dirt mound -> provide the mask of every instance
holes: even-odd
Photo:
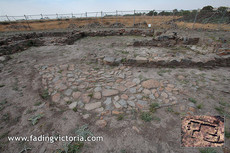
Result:
[[[113,24],[109,26],[112,28],[121,28],[125,27],[125,25],[121,23],[117,22],[118,23],[113,23]]]

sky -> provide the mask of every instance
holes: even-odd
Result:
[[[188,10],[201,8],[204,6],[210,5],[214,7],[225,6],[230,7],[230,0],[0,0],[0,16],[7,15],[11,15],[18,16],[26,14],[26,15],[37,14],[45,14],[68,13],[77,13],[101,11],[113,11],[118,10],[122,11],[133,10],[157,10],[190,9]]]

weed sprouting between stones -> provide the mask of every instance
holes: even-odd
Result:
[[[153,113],[155,113],[157,108],[159,107],[159,104],[157,103],[154,103],[150,104],[150,106],[149,111]]]
[[[48,90],[46,89],[47,90],[43,90],[40,96],[45,100],[47,100],[50,96]]]
[[[118,122],[119,121],[124,119],[124,114],[119,114],[117,117]]]
[[[91,93],[87,95],[91,98],[93,97],[93,93]]]
[[[73,110],[75,112],[79,111],[78,110],[77,107],[74,107]]]

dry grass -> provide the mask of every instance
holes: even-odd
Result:
[[[222,25],[216,24],[212,24],[208,23],[208,24],[195,23],[194,28],[195,29],[201,29],[216,30],[223,30],[230,31],[230,25],[226,24],[220,24]],[[193,27],[193,23],[177,22],[176,21],[177,26],[183,28],[187,28],[192,29]]]
[[[28,23],[26,21],[18,22],[13,22],[9,24],[0,24],[0,31],[17,31],[36,30],[40,30],[59,29],[65,29],[74,24],[74,25],[79,26],[87,25],[96,22],[98,22],[105,27],[110,27],[108,26],[114,23],[119,22],[123,24],[127,27],[132,27],[134,22],[134,17],[132,16],[125,16],[123,17],[114,17],[92,18],[80,18],[76,19],[50,20],[46,20],[28,21]],[[141,23],[145,21],[148,24],[152,24],[153,29],[154,28],[159,28],[164,29],[171,28],[177,26],[177,28],[187,28],[191,29],[193,27],[193,23],[177,22],[174,24],[168,23],[173,19],[175,19],[179,17],[167,16],[153,16],[155,17],[147,16],[136,16],[135,19],[135,23]],[[202,24],[196,23],[194,27],[194,28],[211,29],[215,30],[217,29],[226,30],[230,31],[230,25],[223,25],[222,23],[220,27],[218,24]],[[28,28],[28,24],[29,25],[30,28]]]

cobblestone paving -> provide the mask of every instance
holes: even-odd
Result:
[[[89,112],[106,113],[110,112],[113,114],[117,114],[125,112],[129,113],[131,109],[142,110],[149,109],[149,105],[157,100],[158,104],[174,104],[178,103],[177,96],[180,90],[183,90],[178,88],[173,84],[166,80],[157,80],[153,78],[144,79],[139,77],[134,77],[131,67],[124,66],[114,67],[105,66],[102,68],[91,68],[90,66],[82,64],[81,65],[69,64],[63,65],[57,65],[49,66],[45,65],[41,66],[38,66],[38,68],[42,77],[42,83],[45,89],[50,93],[53,102],[62,104],[63,105],[67,105],[71,109],[77,108],[78,109],[84,109]]]

